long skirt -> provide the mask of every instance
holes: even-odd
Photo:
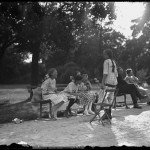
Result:
[[[43,95],[43,100],[46,100],[51,99],[52,103],[52,105],[54,105],[60,103],[62,101],[67,102],[68,100],[67,94],[66,96],[64,93],[59,93],[61,94],[55,94]],[[32,104],[32,108],[35,113],[39,113],[40,109],[40,107],[39,103],[33,103],[35,102],[34,98],[31,102]],[[47,104],[43,104],[42,107],[43,112],[49,112],[49,105]]]
[[[84,106],[88,104],[89,102],[93,102],[95,99],[95,93],[89,92],[83,92],[79,93],[78,97],[79,95],[79,104]]]
[[[46,100],[51,99],[51,100],[54,105],[60,103],[62,101],[67,102],[68,100],[68,96],[64,93],[59,93],[57,94],[58,93],[54,94],[43,95],[43,100]]]

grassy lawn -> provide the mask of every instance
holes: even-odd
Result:
[[[1,105],[0,103],[0,123],[5,123],[10,122],[15,118],[17,118],[25,120],[30,120],[35,119],[38,117],[37,114],[34,113],[31,106],[31,103],[26,101],[29,97],[30,93],[29,95],[27,88],[26,89],[27,85],[0,85],[0,102],[3,101],[8,100],[9,102],[9,103],[5,105]],[[132,104],[132,101],[130,95],[127,95],[127,104]],[[124,97],[122,95],[121,97],[117,97],[117,102],[122,101],[124,101]],[[93,90],[96,91],[98,90],[98,87],[95,85],[93,85]],[[79,106],[75,104],[73,105],[73,109],[79,108]],[[62,106],[61,110],[65,110],[67,103],[66,104]]]
[[[20,102],[26,100],[29,96],[29,94],[26,87],[28,86],[26,85],[0,85],[0,102],[3,101],[7,100],[12,104]]]
[[[30,94],[29,94],[27,89],[27,85],[0,85],[0,123],[4,123],[13,122],[11,121],[15,118],[17,118],[25,120],[29,120],[36,119],[38,116],[38,114],[35,114],[32,109],[31,103],[26,100],[29,98]],[[67,103],[63,105],[61,109],[64,110],[65,110]],[[4,101],[9,101],[9,103],[2,105],[3,100]],[[76,103],[73,107],[75,110],[77,107]]]

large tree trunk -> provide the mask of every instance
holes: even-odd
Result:
[[[32,59],[31,72],[31,85],[36,86],[38,85],[39,81],[39,68],[38,64],[39,58],[39,53],[40,51],[39,50],[40,46],[39,48],[40,44],[39,43],[37,44],[36,45],[34,48],[32,55]]]

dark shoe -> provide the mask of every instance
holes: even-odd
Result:
[[[106,110],[106,113],[102,116],[102,120],[108,119],[109,116],[109,119],[112,119],[112,116],[111,116],[111,110],[109,109]],[[107,113],[107,115],[106,114]],[[107,116],[108,115],[108,116]]]
[[[146,95],[142,95],[138,98],[143,99],[149,97]]]
[[[142,107],[137,104],[136,105],[135,103],[133,108],[141,109]]]
[[[110,119],[112,119],[111,110],[111,109],[108,110],[109,114],[108,114]]]
[[[101,119],[104,120],[108,119],[107,115],[105,114],[104,114]]]
[[[52,115],[50,120],[55,121],[58,119],[56,118],[58,117],[54,116],[54,114]]]
[[[56,121],[58,119],[54,117],[50,119],[53,121]]]
[[[102,116],[102,120],[111,119],[112,119],[112,116],[109,115],[107,116],[106,114]],[[109,116],[109,118],[107,117]]]
[[[69,118],[69,116],[68,111],[65,111],[64,113],[64,117]]]
[[[89,116],[90,114],[89,115],[88,111],[85,111],[84,110],[83,115]]]
[[[146,105],[149,105],[150,107],[150,101],[146,103],[148,104]]]
[[[69,114],[70,117],[75,116],[77,116],[77,113],[73,113]]]

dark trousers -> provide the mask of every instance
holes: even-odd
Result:
[[[78,101],[78,100],[74,98],[70,98],[69,101],[68,106],[66,108],[66,112],[72,113],[71,112],[71,108],[73,105],[74,104]]]
[[[97,103],[98,101],[99,95],[97,93],[95,99],[94,103]],[[94,113],[95,111],[95,106],[92,102],[92,108],[91,108]]]
[[[130,94],[134,105],[135,104],[136,104],[139,97],[140,100],[141,96],[141,95],[137,88],[134,84],[127,84],[123,85],[120,85],[116,87],[120,90],[117,92],[121,93]]]

